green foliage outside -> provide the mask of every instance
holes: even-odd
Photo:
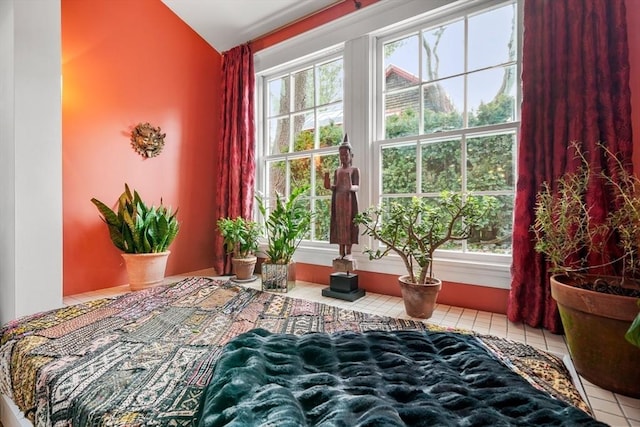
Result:
[[[416,144],[384,149],[382,159],[382,194],[432,193],[435,198],[441,191],[462,191],[461,140],[456,138],[422,145],[422,159],[417,159]],[[513,134],[501,134],[467,139],[467,190],[475,192],[509,190],[514,187],[515,178],[512,159],[515,143]],[[314,167],[309,156],[289,161],[291,188],[311,185],[311,173],[315,174],[315,185],[310,195],[315,198],[314,222],[313,227],[315,240],[328,240],[330,209],[330,191],[323,188],[323,172],[332,172],[340,165],[337,155],[317,156]],[[481,226],[475,229],[468,240],[469,248],[476,251],[510,252],[513,196],[478,195],[488,207]],[[505,122],[511,119],[513,97],[499,95],[493,101],[481,105],[476,113],[469,114],[469,123],[475,126]],[[388,139],[417,134],[418,125],[416,113],[410,109],[388,117],[386,126]],[[320,146],[337,146],[342,141],[342,126],[332,122],[320,128]],[[431,111],[425,118],[425,128],[445,125],[449,123],[461,123],[462,119],[460,113],[443,113],[441,118],[436,112]],[[299,131],[294,141],[294,152],[300,152],[314,148],[314,129]],[[271,171],[273,183],[276,174],[283,178],[286,172],[286,162],[281,162]],[[417,160],[422,161],[422,188],[417,188]],[[456,244],[444,246],[451,249],[457,248]]]
[[[459,138],[422,145],[422,188],[416,188],[417,178],[417,152],[415,144],[384,149],[382,159],[382,194],[434,193],[434,197],[440,190],[461,191],[462,187],[461,142]],[[468,139],[466,156],[467,162],[467,190],[477,193],[485,191],[508,191],[514,188],[515,176],[512,159],[515,143],[513,134],[501,134]],[[509,252],[511,244],[510,237],[512,225],[513,196],[480,195],[489,206],[481,227],[476,228],[468,240],[469,248],[476,251]],[[477,112],[471,112],[469,116],[469,124],[474,127],[510,121],[513,108],[513,97],[500,94],[492,102],[480,104]],[[417,114],[411,110],[405,110],[401,113],[387,118],[387,138],[391,139],[416,134],[418,129]],[[459,112],[457,118],[450,113],[438,113],[430,110],[425,116],[425,129],[440,127],[447,123],[454,124],[463,122]],[[454,248],[448,244],[445,248]]]

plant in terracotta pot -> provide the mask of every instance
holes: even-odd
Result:
[[[554,186],[545,183],[537,194],[533,230],[536,241],[535,249],[546,256],[549,263],[551,293],[558,306],[568,346],[577,372],[591,382],[605,389],[635,397],[640,397],[640,348],[630,344],[639,338],[640,315],[637,303],[640,292],[638,281],[640,270],[640,180],[628,171],[606,147],[599,145],[602,155],[609,158],[615,166],[609,176],[593,170],[578,143],[571,144],[580,159],[581,166],[574,172],[566,173],[557,179]],[[614,195],[611,207],[603,220],[598,220],[584,197],[589,187],[600,185]]]
[[[235,275],[232,280],[239,281],[251,281],[255,280],[254,271],[257,260],[255,253],[258,248],[259,239],[262,232],[260,224],[252,220],[244,218],[240,216],[234,219],[227,217],[218,219],[217,226],[223,239],[226,251],[232,254],[232,263]]]
[[[147,206],[136,191],[131,191],[125,182],[125,189],[118,199],[116,211],[94,197],[90,200],[97,208],[102,215],[102,219],[108,227],[110,237],[113,244],[122,251],[129,277],[129,284],[132,290],[137,290],[156,285],[163,281],[165,272],[167,259],[170,253],[168,248],[178,234],[179,226],[177,219],[177,210],[173,213],[171,207],[163,206],[162,199],[159,206]]]
[[[489,207],[490,198],[483,199],[470,195],[464,196],[460,193],[445,191],[436,199],[414,197],[410,200],[396,201],[381,205],[371,207],[357,215],[354,222],[364,227],[363,235],[368,235],[382,243],[383,247],[375,250],[366,248],[364,253],[368,254],[370,260],[379,259],[393,252],[398,255],[404,264],[407,274],[398,278],[406,311],[411,317],[426,318],[431,317],[442,282],[433,276],[434,252],[449,242],[464,240],[469,237],[473,229],[481,223]]]
[[[310,230],[312,214],[308,206],[301,197],[308,191],[309,186],[302,186],[292,190],[288,198],[276,193],[273,206],[267,207],[265,201],[260,195],[256,196],[259,211],[264,219],[267,241],[267,246],[265,250],[267,258],[262,265],[262,287],[266,290],[287,291],[295,285],[295,265],[293,261],[293,256],[297,248],[304,237]]]

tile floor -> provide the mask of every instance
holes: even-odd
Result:
[[[543,330],[511,322],[504,315],[439,304],[436,308],[432,317],[427,322],[443,326],[463,328],[507,338],[526,343],[541,349],[561,354],[569,354],[563,336],[555,335]],[[596,418],[614,427],[627,427],[640,426],[640,399],[634,399],[604,390],[579,377],[578,386],[582,388]],[[321,291],[327,286],[298,281],[295,287],[286,294],[291,297],[304,299],[376,314],[400,318],[410,318],[405,313],[402,299],[397,297],[368,293],[363,297],[353,302],[346,301],[322,296]],[[128,292],[127,285],[65,297],[63,302],[68,305],[106,296],[113,296]],[[183,275],[168,277],[165,282],[173,282],[183,277],[200,275],[214,277],[212,270],[203,270]],[[260,289],[259,279],[245,286]]]

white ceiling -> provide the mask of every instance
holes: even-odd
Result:
[[[268,33],[287,24],[325,8],[330,5],[341,2],[346,0],[162,0],[166,5],[220,53]]]

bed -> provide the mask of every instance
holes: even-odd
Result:
[[[0,328],[0,392],[10,398],[29,421],[38,426],[125,426],[362,425],[605,425],[593,419],[560,358],[520,343],[468,331],[443,329],[418,321],[374,315],[247,288],[230,281],[203,277],[190,277],[173,284],[61,308],[12,321]]]

